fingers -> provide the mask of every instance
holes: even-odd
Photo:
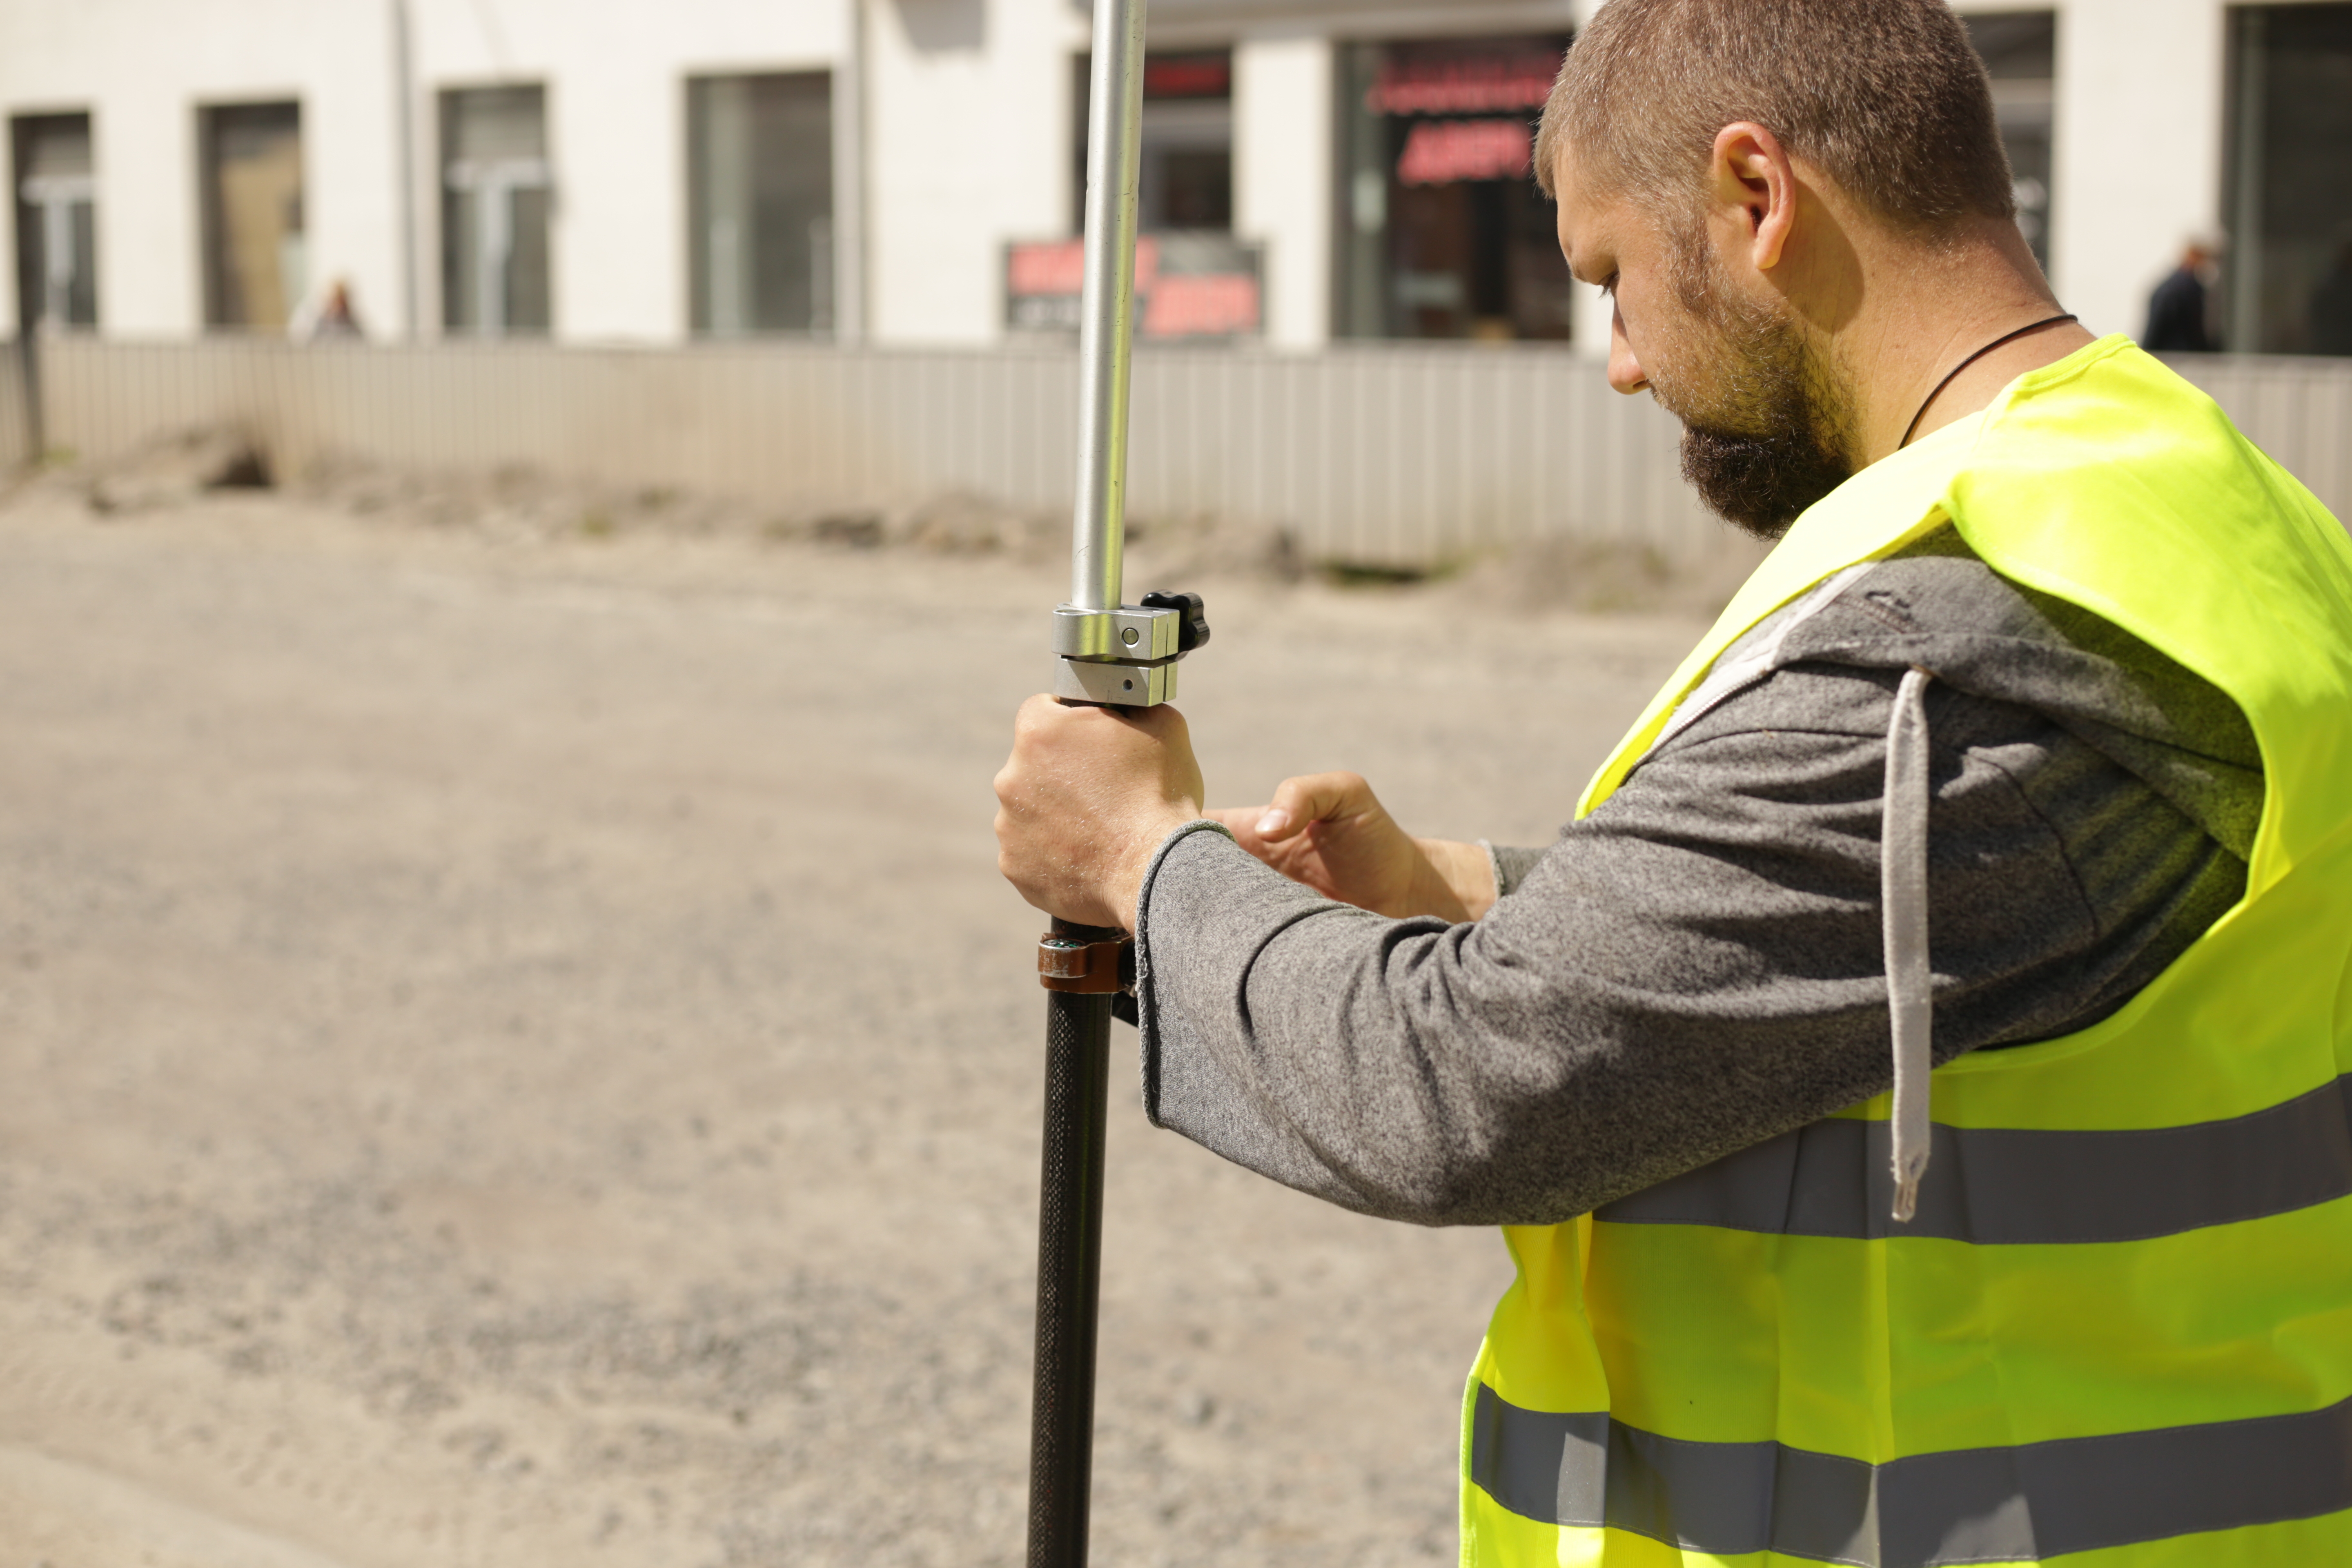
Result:
[[[1318,820],[1333,820],[1380,808],[1365,779],[1352,773],[1336,772],[1290,778],[1276,788],[1273,801],[1252,825],[1255,834],[1268,842],[1283,842]]]

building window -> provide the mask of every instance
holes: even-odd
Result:
[[[1350,44],[1342,48],[1339,99],[1336,331],[1345,337],[1565,341],[1570,331],[1572,282],[1559,247],[1554,211],[1531,181],[1531,121],[1545,100],[1569,41],[1564,35]]]
[[[1147,54],[1140,115],[1139,162],[1139,228],[1141,233],[1230,232],[1233,225],[1233,161],[1232,54],[1228,49]],[[1080,55],[1075,68],[1076,169],[1073,232],[1083,232],[1089,118],[1090,57]]]
[[[199,157],[203,176],[202,216],[205,320],[208,327],[282,331],[305,295],[307,276],[299,107],[292,102],[216,106],[200,110]]]
[[[1997,121],[2011,166],[2019,226],[2046,277],[2050,267],[2056,21],[2052,12],[2018,12],[1964,16],[1963,21],[1990,78]]]
[[[2256,5],[2232,13],[2232,42],[2228,345],[2238,352],[2352,355],[2352,4]]]
[[[95,192],[89,115],[83,113],[18,117],[11,122],[11,142],[16,213],[18,320],[26,329],[90,327],[97,323],[95,247]]]
[[[719,337],[760,332],[830,332],[834,326],[834,256],[831,86],[828,72],[707,77],[688,81],[688,136],[690,312],[692,331]]]
[[[536,85],[445,91],[441,96],[443,318],[445,329],[485,336],[546,332],[551,326],[550,230],[552,188],[546,152],[543,89]]]

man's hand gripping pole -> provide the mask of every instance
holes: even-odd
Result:
[[[1148,594],[1138,605],[1121,603],[1145,0],[1095,0],[1080,356],[1080,420],[1071,598],[1053,611],[1054,694],[1066,702],[1145,709],[1174,699],[1178,660],[1209,637],[1197,595]],[[1114,998],[1132,979],[1131,942],[1125,931],[1055,922],[1040,944],[1040,979],[1049,992],[1027,1563],[1030,1568],[1081,1568],[1087,1563],[1109,1035]]]

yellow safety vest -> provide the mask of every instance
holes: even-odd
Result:
[[[1963,1057],[1932,1073],[1932,1158],[1911,1224],[1889,1218],[1885,1096],[1567,1225],[1507,1228],[1518,1278],[1496,1309],[1464,1402],[1464,1563],[1620,1565],[1836,1563],[1894,1568],[2051,1562],[2122,1568],[2352,1564],[2352,542],[2315,499],[2242,437],[2210,400],[2122,338],[2108,338],[2012,384],[1991,407],[1867,468],[1803,515],[1595,777],[1579,815],[1608,798],[1730,641],[1812,585],[1948,522],[1996,572],[2111,620],[2213,683],[2241,705],[2261,746],[2267,791],[2244,899],[2116,1015],[2066,1038]]]

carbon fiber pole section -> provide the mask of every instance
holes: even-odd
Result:
[[[1087,1558],[1091,1464],[1111,995],[1048,992],[1027,1568],[1082,1568]],[[1113,940],[1124,933],[1055,921],[1055,931],[1088,941]]]

